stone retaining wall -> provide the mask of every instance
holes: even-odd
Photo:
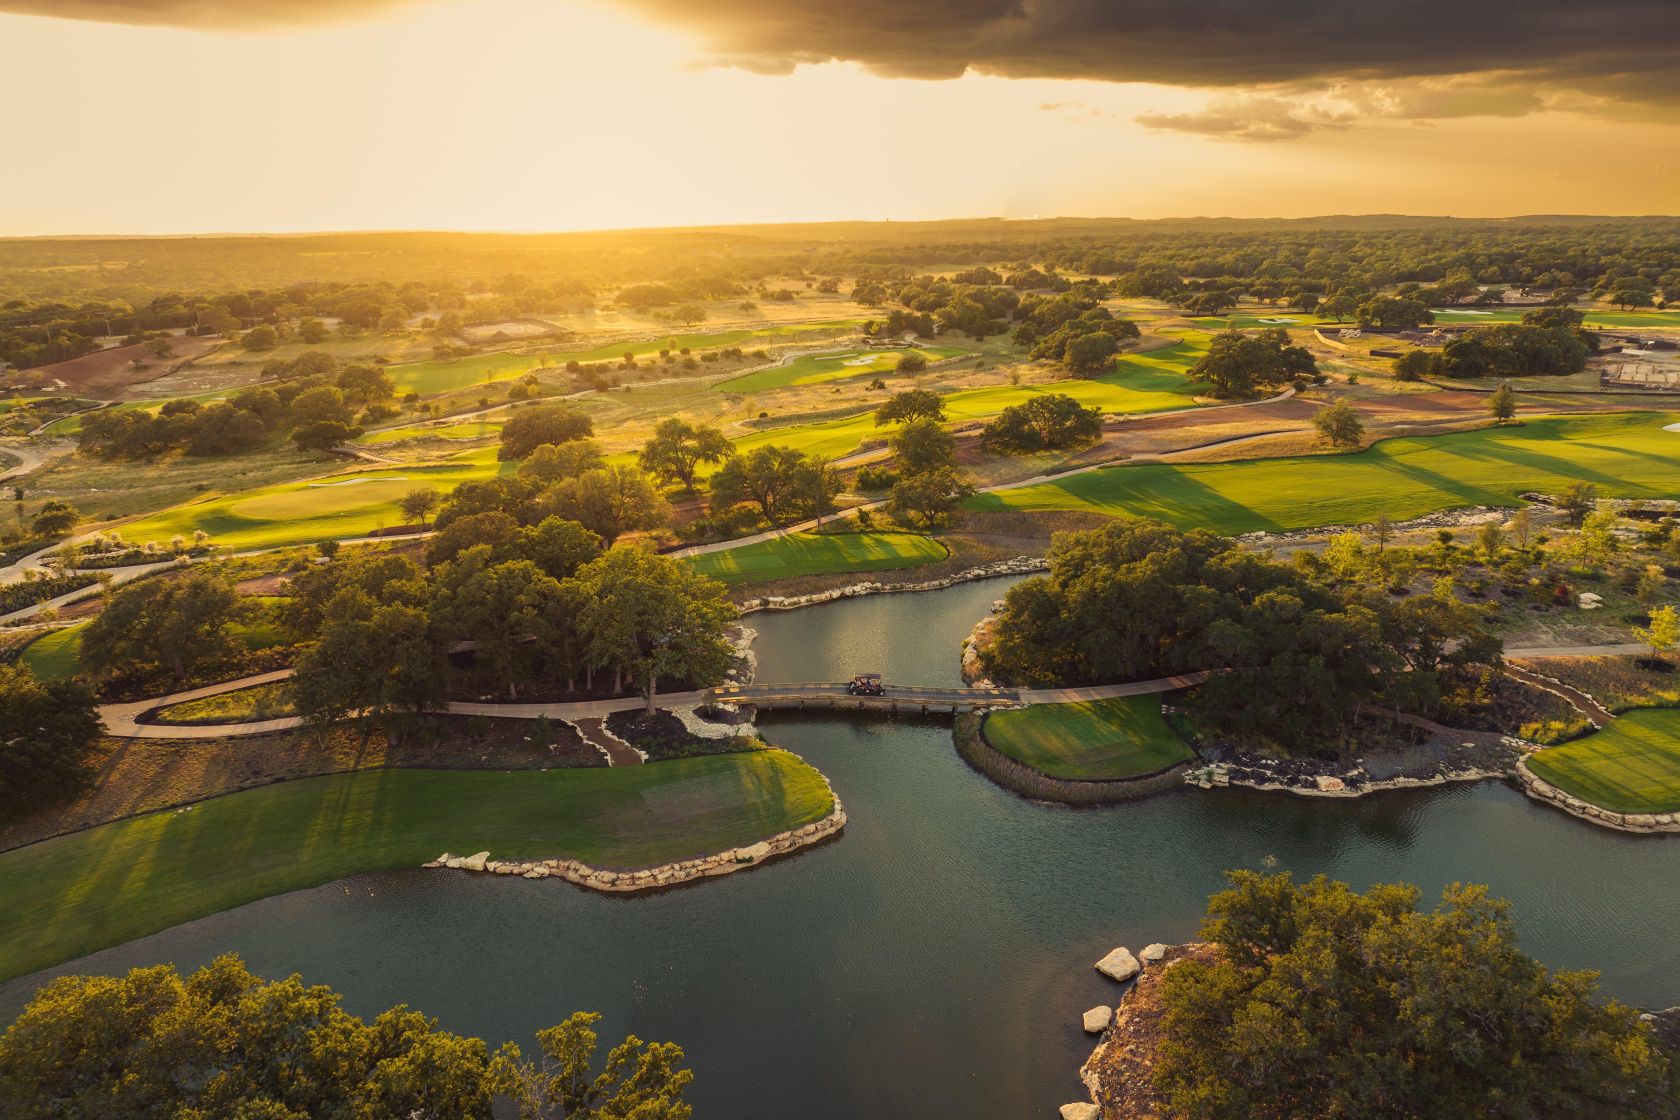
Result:
[[[423,864],[422,868],[460,870],[518,877],[530,880],[558,878],[584,888],[616,893],[660,889],[750,868],[838,836],[848,821],[841,801],[822,776],[834,802],[830,813],[819,821],[774,835],[754,844],[696,858],[638,870],[617,870],[597,868],[578,860],[552,859],[522,861],[493,859],[487,851],[463,857],[447,852]]]
[[[658,889],[750,868],[839,834],[848,820],[837,797],[833,811],[821,821],[776,835],[752,845],[692,859],[640,870],[615,870],[596,868],[577,860],[553,859],[527,861],[495,860],[486,851],[464,857],[447,853],[421,866],[430,869],[444,868],[520,877],[531,880],[558,878],[588,889],[619,893]]]
[[[1012,575],[1037,573],[1049,570],[1045,558],[1022,556],[966,570],[940,579],[914,583],[886,584],[878,582],[866,582],[796,597],[773,596],[747,600],[740,605],[740,613],[744,615],[766,610],[789,610],[849,598],[869,595],[939,590],[967,582]]]
[[[1535,775],[1524,760],[1517,764],[1517,773],[1525,791],[1531,798],[1543,802],[1595,825],[1627,832],[1651,834],[1664,833],[1680,833],[1680,812],[1663,814],[1628,814],[1616,813],[1591,804],[1568,793]]]
[[[1006,789],[1026,797],[1075,805],[1107,804],[1138,799],[1180,788],[1190,763],[1180,763],[1153,774],[1130,779],[1110,780],[1073,780],[1053,778],[998,751],[984,740],[982,730],[983,714],[966,713],[957,717],[952,736],[959,756],[972,767]]]

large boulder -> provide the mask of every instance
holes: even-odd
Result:
[[[461,868],[471,871],[484,871],[489,858],[490,853],[486,851],[474,854],[462,860]]]
[[[1141,969],[1139,962],[1130,951],[1123,947],[1117,947],[1095,965],[1097,971],[1117,982],[1129,981],[1138,975]]]
[[[1162,960],[1168,950],[1168,946],[1161,943],[1152,943],[1144,948],[1138,955],[1140,960],[1146,965],[1156,963]]]
[[[1109,1026],[1114,1015],[1111,1007],[1099,1005],[1084,1012],[1082,1019],[1083,1028],[1087,1033],[1099,1034]]]
[[[1062,1105],[1059,1111],[1062,1120],[1099,1120],[1100,1113],[1097,1105],[1089,1102],[1079,1102]]]

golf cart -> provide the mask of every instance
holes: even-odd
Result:
[[[879,696],[885,694],[881,674],[858,674],[847,685],[848,694],[858,696]]]

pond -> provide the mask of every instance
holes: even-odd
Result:
[[[1058,1104],[1084,1097],[1075,1072],[1092,1045],[1078,1027],[1079,1013],[1120,991],[1090,968],[1110,947],[1189,938],[1225,868],[1280,868],[1352,881],[1414,880],[1432,897],[1451,880],[1483,882],[1512,901],[1523,945],[1550,966],[1600,968],[1608,993],[1648,1007],[1680,1003],[1680,843],[1603,831],[1536,805],[1498,782],[1332,803],[1230,790],[1180,792],[1132,805],[1077,810],[1022,801],[969,769],[952,750],[948,726],[934,721],[822,717],[765,719],[765,737],[802,755],[828,774],[852,818],[839,840],[763,868],[650,897],[603,897],[553,883],[411,871],[358,878],[271,899],[167,931],[0,988],[0,1012],[9,1020],[46,976],[172,961],[187,969],[231,949],[262,975],[300,974],[343,991],[347,1008],[366,1015],[402,1001],[440,1019],[449,1030],[519,1042],[579,1008],[604,1011],[602,1034],[679,1041],[696,1071],[696,1115],[737,1120],[1052,1117]],[[762,681],[839,679],[867,670],[904,684],[956,684],[959,641],[1008,584],[994,580],[931,593],[877,597],[754,617]]]

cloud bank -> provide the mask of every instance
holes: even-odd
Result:
[[[1675,0],[1398,0],[1382,5],[1361,0],[892,0],[595,0],[698,34],[711,62],[772,74],[831,61],[853,62],[886,77],[935,80],[975,72],[1005,77],[1147,83],[1219,91],[1200,111],[1147,113],[1136,119],[1148,127],[1237,140],[1281,140],[1371,120],[1422,121],[1476,115],[1514,116],[1560,108],[1596,113],[1650,116],[1680,104],[1680,3]],[[366,16],[417,0],[0,0],[0,10],[99,21],[221,29],[254,29]],[[488,19],[497,13],[492,0],[477,0]]]

